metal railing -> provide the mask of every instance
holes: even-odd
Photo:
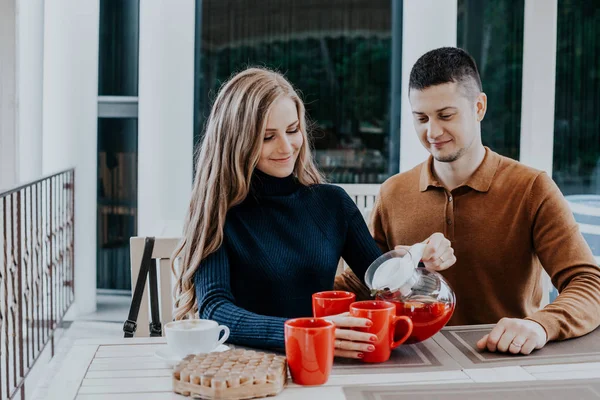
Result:
[[[25,398],[24,381],[27,375],[48,344],[54,356],[54,333],[74,298],[74,169],[69,169],[0,194],[0,398]]]

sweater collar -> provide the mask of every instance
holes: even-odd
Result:
[[[255,195],[262,196],[284,196],[292,194],[301,186],[294,175],[292,174],[284,178],[280,178],[269,175],[257,169],[255,169],[252,176],[251,185],[251,190]]]

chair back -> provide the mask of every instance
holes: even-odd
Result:
[[[366,221],[369,222],[370,216],[380,189],[381,184],[338,184],[338,186],[342,187],[354,201],[361,212]]]
[[[152,255],[152,268],[157,268],[157,274],[160,314],[160,321],[163,325],[173,320],[173,290],[175,280],[171,271],[171,257],[181,238],[156,238]],[[131,277],[132,297],[137,280],[140,270],[145,241],[145,237],[131,237],[130,242],[131,272]],[[149,337],[149,332],[150,310],[148,292],[149,294],[149,280],[146,278],[146,286],[144,290],[137,320],[137,328],[134,337]]]

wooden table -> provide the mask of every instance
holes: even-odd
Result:
[[[416,390],[426,390],[447,393],[447,388],[467,390],[477,383],[488,386],[504,382],[530,381],[529,385],[510,383],[502,387],[526,388],[540,380],[562,381],[566,384],[572,379],[578,379],[582,386],[589,379],[600,382],[600,337],[600,331],[576,340],[550,345],[531,356],[518,357],[488,353],[483,357],[468,347],[483,332],[489,331],[491,326],[484,326],[447,328],[422,344],[401,347],[387,364],[366,364],[350,361],[337,361],[328,382],[320,387],[303,387],[289,382],[285,390],[276,397],[280,399],[325,399],[332,400],[371,398],[375,392],[393,388],[393,394],[402,391],[398,386]],[[154,356],[154,352],[166,346],[165,338],[142,338],[128,339],[79,340],[70,350],[48,392],[48,399],[112,399],[143,400],[164,399],[186,399],[172,392],[171,369],[167,364]],[[506,397],[520,398],[517,394]],[[413,385],[428,384],[422,387]]]

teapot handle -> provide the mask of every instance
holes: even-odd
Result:
[[[391,343],[391,349],[395,349],[406,341],[412,333],[413,327],[412,319],[407,316],[392,316],[392,322],[390,325],[391,333],[390,331]],[[397,341],[394,341],[394,336],[396,325],[400,321],[404,321],[407,326],[406,332],[402,338]]]
[[[424,250],[427,244],[423,243],[416,243],[409,248],[408,251],[410,254],[415,268],[417,268],[422,258]]]

